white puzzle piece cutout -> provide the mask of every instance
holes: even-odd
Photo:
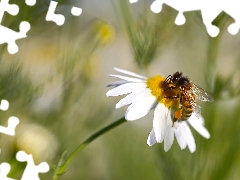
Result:
[[[55,10],[57,6],[58,2],[52,1],[51,0],[50,4],[46,17],[46,21],[52,21],[54,22],[59,26],[63,25],[65,21],[65,17],[63,15],[59,14],[55,14]]]
[[[36,4],[36,0],[25,0],[25,3],[29,6],[34,6]]]
[[[23,151],[18,151],[16,155],[16,159],[21,162],[27,162],[27,165],[22,176],[21,180],[40,180],[38,174],[41,173],[45,173],[49,171],[49,165],[45,162],[40,163],[39,165],[35,165],[34,162],[33,158],[31,154],[29,155],[27,154]]]
[[[55,14],[55,12],[58,2],[52,1],[51,0],[50,4],[46,17],[46,21],[52,21],[54,22],[59,26],[63,25],[65,21],[65,19],[64,15],[59,14]],[[71,14],[74,16],[80,16],[82,13],[82,9],[74,6],[71,9]]]
[[[138,0],[129,0],[130,3],[134,3],[138,2]]]
[[[9,102],[8,101],[3,99],[0,104],[0,110],[5,111],[9,108]]]
[[[213,25],[212,24],[212,23],[217,16],[223,11],[233,18],[235,21],[235,23],[231,24],[228,28],[229,33],[233,35],[237,34],[240,28],[240,1],[238,0],[194,0],[196,1],[190,0],[156,0],[152,3],[151,8],[151,10],[155,13],[159,13],[162,9],[162,5],[165,4],[173,8],[178,11],[178,14],[175,20],[175,24],[179,25],[183,25],[186,21],[185,16],[182,14],[185,12],[199,10],[201,11],[203,22],[209,35],[213,37],[216,37],[219,33],[220,32],[219,28]]]
[[[18,46],[17,46],[15,41],[19,39],[21,39],[27,37],[27,33],[30,29],[30,25],[28,22],[24,21],[21,22],[19,28],[19,32],[14,31],[8,28],[1,25],[2,19],[5,12],[7,12],[12,15],[14,16],[18,14],[19,10],[19,7],[15,4],[9,4],[9,0],[1,0],[0,5],[0,44],[7,43],[8,45],[8,52],[11,54],[16,54],[14,53],[18,52]]]
[[[74,5],[71,9],[71,14],[75,16],[80,16],[82,13],[82,9],[77,7],[74,7]]]
[[[16,127],[19,123],[19,119],[17,117],[13,116],[11,116],[8,120],[8,127],[4,127],[0,125],[0,133],[6,134],[12,136],[16,135],[15,134],[15,129]]]
[[[11,166],[7,163],[4,162],[0,164],[0,180],[15,180],[17,179],[13,179],[8,177],[7,176],[10,171]]]
[[[4,13],[4,12],[8,12],[9,14],[13,16],[17,15],[19,11],[19,7],[15,4],[9,4],[9,0],[1,0],[0,5],[0,23],[1,23]]]

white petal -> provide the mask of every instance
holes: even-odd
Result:
[[[164,139],[164,150],[167,151],[170,149],[173,143],[174,139],[174,130],[172,126],[172,118],[171,120],[170,114],[167,119],[167,124],[166,133]]]
[[[204,125],[204,120],[202,116],[201,115],[201,114],[192,113],[191,117],[189,119],[193,118],[195,122],[196,120],[197,122],[198,123],[202,125]]]
[[[167,152],[171,147],[173,143],[174,139],[174,133],[173,129],[171,129],[166,133],[164,141],[164,150]]]
[[[125,116],[126,120],[135,120],[140,118],[146,115],[150,110],[156,106],[156,99],[150,92],[149,94],[140,100],[136,102],[136,103],[129,106],[126,112]]]
[[[174,128],[175,135],[178,143],[181,149],[185,149],[187,145],[187,138],[186,136],[184,123],[180,122],[179,124],[178,122],[178,127],[176,128]],[[176,121],[175,123],[177,123]]]
[[[116,108],[119,108],[128,104],[134,103],[138,101],[147,95],[151,92],[151,90],[147,88],[146,88],[143,90],[141,89],[137,91],[135,91],[128,95],[122,99],[116,104]]]
[[[126,94],[132,92],[136,90],[142,90],[146,88],[146,84],[144,83],[128,83],[121,85],[114,88],[110,90],[105,94],[108,96],[116,96]]]
[[[186,122],[180,122],[184,124],[185,128],[184,129],[186,130],[184,130],[186,138],[187,138],[187,144],[189,148],[190,152],[192,152],[192,153],[196,150],[196,146],[194,138],[188,125]]]
[[[117,75],[110,74],[109,77],[115,77],[131,82],[146,82],[146,80],[144,80],[136,78],[129,77],[125,76]]]
[[[118,68],[115,67],[114,70],[128,75],[140,78],[144,79],[148,79],[147,78],[138,74],[125,70]]]
[[[107,87],[111,87],[112,86],[116,87],[123,84],[128,83],[128,81],[117,81],[113,82],[107,85]]]
[[[210,134],[206,128],[204,127],[203,123],[204,121],[202,117],[197,118],[194,114],[188,119],[189,125],[190,123],[192,127],[201,135],[205,138],[209,139],[210,138]]]
[[[156,140],[155,134],[153,128],[149,135],[147,140],[147,144],[150,146],[154,145],[157,141]]]
[[[170,113],[169,109],[163,104],[162,103],[158,103],[158,104],[155,109],[154,113],[153,128],[155,133],[156,139],[157,142],[160,143],[163,141],[166,131],[167,121],[167,113]]]

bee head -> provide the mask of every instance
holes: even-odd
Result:
[[[184,77],[182,77],[177,81],[176,86],[179,86],[184,89],[187,88],[187,87],[189,84],[190,83],[188,78]]]
[[[176,72],[172,75],[171,82],[171,83],[175,83],[173,84],[177,83],[182,76],[182,72]]]

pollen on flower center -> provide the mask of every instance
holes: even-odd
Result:
[[[157,101],[164,104],[167,107],[179,107],[180,101],[179,103],[179,98],[173,98],[178,96],[176,90],[172,90],[164,91],[164,89],[162,87],[163,81],[164,83],[165,78],[159,75],[153,77],[148,79],[147,81],[147,85],[148,87],[151,91],[152,95],[156,97]],[[165,88],[167,88],[166,86]]]

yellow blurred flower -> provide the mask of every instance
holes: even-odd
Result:
[[[94,23],[94,27],[96,35],[96,40],[102,45],[106,45],[111,42],[112,42],[115,36],[115,30],[113,26],[109,23],[105,21],[101,20],[98,20]]]
[[[26,152],[28,154],[32,154],[33,158],[36,163],[39,163],[43,161],[47,161],[54,157],[58,147],[58,144],[56,139],[52,133],[42,126],[36,124],[24,123],[23,123],[18,126],[16,130],[15,143],[18,150],[22,150]]]

